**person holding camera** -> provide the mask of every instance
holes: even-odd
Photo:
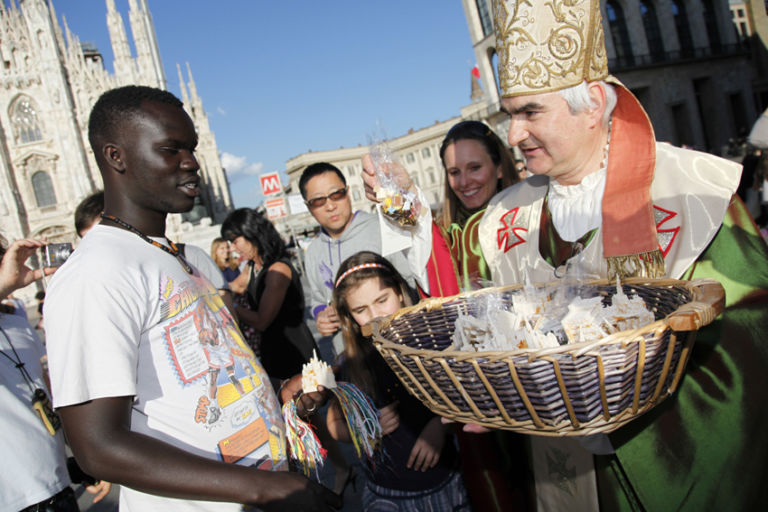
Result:
[[[51,408],[41,362],[44,353],[43,345],[24,316],[4,308],[0,313],[0,424],[0,452],[4,457],[4,462],[0,468],[0,510],[27,511],[47,510],[58,511],[78,511],[78,506],[70,484],[74,479],[69,475],[63,435],[58,418]],[[45,244],[37,240],[18,240],[6,250],[5,240],[0,239],[0,297],[6,297],[16,290],[52,273],[54,269],[32,270],[23,263]],[[111,485],[107,482],[94,483],[90,478],[79,473],[92,483],[85,488],[95,495],[94,502],[98,502],[109,492]]]

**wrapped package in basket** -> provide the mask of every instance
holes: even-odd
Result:
[[[674,392],[684,371],[697,329],[713,320],[723,307],[723,287],[713,280],[630,279],[624,282],[598,280],[564,286],[559,283],[489,288],[452,297],[429,299],[373,323],[367,330],[376,347],[410,392],[434,412],[456,421],[539,435],[587,435],[612,431],[655,406]]]

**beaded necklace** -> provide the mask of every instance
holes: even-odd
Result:
[[[170,248],[150,238],[134,227],[122,220],[114,216],[103,213],[100,214],[102,218],[113,222],[135,234],[148,243],[175,257],[185,271],[189,274],[193,274],[193,269],[181,253],[175,243],[166,238],[166,240],[170,246]]]

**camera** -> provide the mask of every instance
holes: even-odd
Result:
[[[44,246],[44,267],[58,267],[62,265],[73,252],[73,248],[71,243],[52,243]]]

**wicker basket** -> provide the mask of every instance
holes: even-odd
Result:
[[[564,345],[549,349],[523,349],[493,352],[472,352],[449,350],[457,314],[471,312],[474,302],[466,299],[488,292],[500,293],[504,302],[511,302],[511,296],[520,286],[491,288],[447,298],[429,299],[365,326],[363,333],[372,337],[376,347],[409,391],[436,414],[460,422],[545,436],[585,435],[611,432],[653,407],[674,392],[683,374],[697,329],[711,322],[724,308],[724,289],[713,280],[680,281],[667,279],[630,279],[621,284],[625,293],[640,295],[658,320],[640,329],[615,333],[598,341]],[[615,282],[600,280],[583,284],[582,297],[602,296],[607,299],[617,291]]]

